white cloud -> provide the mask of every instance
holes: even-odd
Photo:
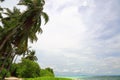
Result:
[[[111,11],[116,7],[114,7],[116,3],[112,0],[108,1],[107,5],[106,3],[105,5],[102,1],[88,0],[81,0],[81,4],[79,4],[80,0],[74,1],[70,0],[68,1],[63,1],[59,3],[59,1],[53,1],[51,0],[49,3],[49,7],[50,5],[52,6],[50,10],[46,9],[50,16],[50,20],[48,24],[43,28],[44,32],[39,38],[38,42],[32,47],[35,49],[40,51],[44,51],[43,54],[45,54],[44,58],[40,59],[43,64],[45,65],[54,67],[55,72],[67,72],[76,73],[81,74],[79,73],[88,74],[120,74],[120,73],[115,70],[120,68],[119,63],[120,62],[118,53],[120,52],[120,48],[119,50],[120,44],[120,36],[118,32],[116,35],[114,35],[117,29],[117,26],[114,27],[114,21],[118,19],[118,14],[120,11]],[[113,25],[109,28],[110,25],[108,24],[109,22]],[[61,10],[58,9],[62,8],[61,9]],[[118,57],[115,56],[118,55]]]

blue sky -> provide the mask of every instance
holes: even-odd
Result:
[[[42,25],[43,31],[44,31],[42,35],[38,35],[39,38],[37,42],[33,44],[29,44],[33,47],[32,48],[36,50],[36,54],[39,59],[38,62],[42,68],[49,67],[53,68],[56,74],[74,74],[89,74],[94,75],[98,74],[99,75],[103,75],[120,74],[120,26],[119,28],[120,22],[120,0],[46,0],[45,10],[43,10],[49,14],[50,20],[47,25],[43,26]],[[13,5],[7,4],[4,5],[11,6]]]

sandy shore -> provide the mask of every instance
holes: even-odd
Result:
[[[24,80],[22,78],[12,77],[9,77],[5,78],[5,80]],[[75,78],[71,79],[74,80],[79,80],[81,79]]]
[[[7,77],[9,78],[5,78],[5,80],[23,80],[21,78],[13,77]]]

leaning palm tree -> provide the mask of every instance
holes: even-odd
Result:
[[[4,14],[8,17],[1,17],[1,21],[3,25],[1,28],[0,37],[0,52],[3,48],[4,46],[5,48],[5,44],[9,41],[14,39],[12,39],[13,37],[14,34],[15,36],[15,28],[17,32],[16,26],[17,26],[21,23],[19,21],[21,13],[20,10],[15,7],[14,8],[12,12],[10,9],[6,8],[3,9],[7,12],[3,12],[0,14]]]
[[[6,31],[2,34],[0,34],[0,36],[4,36],[0,38],[0,55],[2,52],[8,54],[6,51],[8,48],[4,50],[5,47],[8,47],[8,43],[10,48],[11,47],[10,52],[11,50],[11,54],[13,50],[15,54],[16,53],[23,53],[27,50],[28,46],[28,40],[30,39],[31,42],[38,40],[37,39],[36,33],[42,33],[42,30],[40,26],[41,26],[41,17],[42,15],[45,20],[45,24],[47,23],[49,19],[47,14],[44,12],[43,11],[43,7],[45,3],[44,0],[20,0],[19,4],[17,5],[23,5],[27,6],[27,10],[23,13],[20,13],[18,20],[17,18],[16,21],[17,23],[16,24],[12,23],[12,21],[14,18],[15,17],[11,17],[15,14],[10,15],[6,18],[3,19],[3,24],[7,24],[3,26],[5,27],[1,27],[1,30]],[[9,9],[6,11],[10,12]],[[8,23],[10,24],[12,25],[8,25]],[[8,30],[7,32],[6,30],[7,28]],[[6,29],[5,28],[6,26]]]
[[[16,35],[15,33],[14,39],[15,39],[13,43],[14,43],[15,46],[17,46],[18,53],[22,51],[22,53],[25,53],[28,49],[28,40],[29,38],[31,42],[36,41],[37,41],[37,38],[36,33],[39,32],[37,33],[42,33],[42,30],[40,26],[41,26],[41,17],[42,15],[45,21],[45,25],[47,23],[49,19],[47,14],[44,12],[43,11],[43,7],[45,3],[44,0],[21,0],[19,4],[17,5],[23,5],[27,6],[27,10],[22,14],[19,22],[21,22],[20,25],[20,26],[17,30]]]
[[[33,42],[35,40],[37,40],[36,33],[38,32],[42,32],[42,30],[40,26],[41,26],[41,17],[42,15],[45,20],[45,24],[47,23],[49,19],[46,13],[44,12],[43,11],[43,7],[45,3],[44,0],[20,0],[20,3],[17,5],[23,5],[27,6],[27,10],[23,13],[20,20],[18,21],[21,22],[21,23],[16,26],[17,27],[13,29],[10,34],[6,36],[4,40],[1,42],[0,46],[0,50],[3,48],[4,44],[8,41],[10,37],[17,33],[17,35],[15,37],[16,40],[14,42],[15,45],[20,47],[22,48],[23,46],[27,46],[28,40],[29,37],[30,39],[30,41]],[[28,49],[26,48],[28,47],[24,48],[24,49]],[[21,32],[22,30],[22,34]]]
[[[1,21],[3,25],[3,26],[0,27],[0,44],[2,44],[2,43],[8,34],[12,33],[11,32],[15,27],[18,23],[17,20],[19,19],[20,11],[16,8],[13,9],[13,12],[7,8],[5,9],[6,11],[7,12],[3,14],[5,14],[9,17],[2,18]],[[13,56],[11,55],[15,52],[13,52],[14,48],[13,44],[12,46],[13,37],[10,37],[8,41],[6,41],[3,47],[0,51],[0,57],[1,55],[0,60],[2,58],[3,59],[4,58],[5,59],[11,56]],[[4,64],[4,60],[2,65],[3,67]]]
[[[45,20],[45,24],[46,23],[48,22],[48,18],[47,14],[43,12],[44,0],[21,0],[19,4],[19,5],[23,5],[27,6],[27,8],[28,10],[24,12],[22,16],[21,17],[20,21],[22,25],[21,26],[22,32],[18,33],[19,35],[19,37],[17,37],[22,39],[20,40],[17,39],[18,43],[16,44],[20,45],[22,43],[27,46],[28,41],[28,37],[32,43],[35,39],[36,42],[37,38],[36,33],[38,32],[42,33],[42,30],[40,26],[41,26],[41,16],[43,16]]]
[[[45,3],[44,0],[20,0],[20,1],[19,5],[23,5],[27,6],[27,10],[23,13],[21,14],[20,19],[17,20],[17,22],[20,22],[18,24],[14,25],[14,27],[13,25],[10,27],[10,29],[9,33],[5,34],[7,35],[3,37],[0,41],[0,50],[1,52],[7,42],[10,41],[11,37],[12,38],[14,39],[11,41],[13,45],[19,49],[19,51],[24,50],[22,51],[26,51],[28,46],[28,40],[29,38],[32,43],[33,41],[37,40],[37,38],[36,33],[38,32],[42,32],[42,30],[40,26],[41,26],[41,16],[43,16],[45,20],[45,24],[47,23],[49,18],[48,17],[46,13],[44,12],[43,11],[43,7]],[[12,26],[13,26],[13,28],[11,28]],[[9,19],[8,17],[7,19]]]
[[[5,12],[0,13],[3,14],[1,13],[6,14],[7,17],[2,17],[1,15],[1,21],[3,25],[1,26],[0,27],[0,44],[4,43],[2,42],[6,39],[6,35],[7,37],[10,33],[11,35],[11,32],[15,27],[16,26],[18,25],[18,19],[21,17],[19,17],[21,13],[20,14],[20,10],[18,10],[18,9],[14,7],[13,11],[11,11],[11,10],[7,8],[3,9],[7,11]],[[3,46],[0,50],[0,61],[1,59],[0,68],[0,73],[1,75],[1,71],[4,69],[9,69],[10,65],[12,62],[15,55],[15,47],[12,43],[13,39],[14,41],[14,36],[10,36],[12,37],[8,37],[10,38],[5,42]],[[4,76],[3,77],[4,79]]]

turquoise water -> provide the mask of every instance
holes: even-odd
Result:
[[[81,77],[74,79],[77,80],[120,80],[120,76],[81,76]]]

